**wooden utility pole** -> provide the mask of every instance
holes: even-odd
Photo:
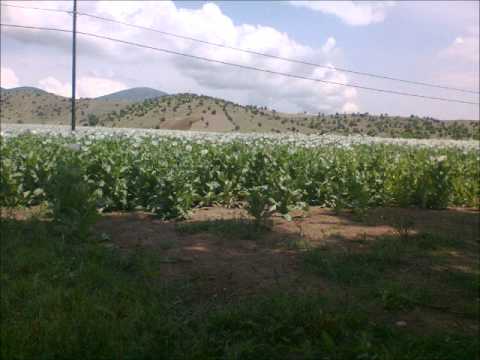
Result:
[[[76,49],[76,26],[77,4],[77,0],[73,0],[73,34],[72,57],[72,88],[71,111],[71,130],[75,132],[76,120],[76,111],[75,107],[76,103]]]

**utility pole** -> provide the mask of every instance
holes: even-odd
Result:
[[[72,132],[75,131],[76,122],[76,113],[75,109],[76,101],[76,26],[77,4],[77,0],[73,0],[73,34],[72,57],[72,88],[71,111],[71,128]]]

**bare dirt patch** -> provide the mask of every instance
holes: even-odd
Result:
[[[244,210],[214,207],[197,209],[188,220],[180,222],[162,221],[147,213],[115,213],[105,214],[96,226],[96,233],[106,233],[114,244],[122,249],[142,248],[160,254],[159,271],[162,275],[162,280],[189,280],[201,285],[200,290],[209,296],[224,296],[246,295],[272,289],[314,289],[321,292],[327,288],[327,283],[301,272],[300,255],[305,247],[319,247],[334,243],[360,250],[376,238],[397,234],[397,219],[413,218],[412,232],[427,231],[443,235],[447,231],[471,241],[478,238],[479,213],[471,210],[456,210],[434,211],[415,209],[376,209],[369,212],[365,221],[358,221],[351,212],[336,213],[329,209],[312,208],[307,212],[296,212],[291,222],[279,216],[273,217],[271,230],[248,239],[202,230],[190,234],[177,230],[182,226],[224,221],[226,227],[230,226],[228,222],[249,218]]]
[[[227,222],[232,219],[238,219],[245,214],[240,210],[217,208],[213,209],[200,209],[194,213],[190,219],[181,223],[160,220],[151,215],[143,213],[113,213],[105,215],[96,226],[96,232],[108,234],[112,242],[123,250],[138,247],[146,248],[159,254],[159,272],[162,276],[162,280],[186,280],[194,282],[205,296],[230,296],[245,295],[293,283],[298,280],[298,253],[282,246],[293,235],[286,232],[278,233],[275,228],[270,232],[250,239],[226,238],[221,234],[208,232],[188,233],[178,231],[179,224],[197,224],[214,220]]]

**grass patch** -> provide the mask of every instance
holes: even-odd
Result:
[[[177,223],[176,228],[178,232],[186,234],[209,233],[226,238],[233,239],[240,239],[253,240],[257,239],[267,232],[268,228],[262,226],[258,226],[253,220],[239,218],[237,219],[221,219],[198,222],[189,222]]]
[[[230,304],[211,301],[199,303],[187,283],[162,284],[156,266],[161,259],[140,250],[126,254],[104,246],[102,242],[87,238],[72,243],[53,230],[54,225],[34,219],[25,221],[1,220],[2,235],[0,272],[1,288],[1,322],[0,334],[2,359],[50,359],[54,358],[115,359],[431,359],[476,359],[479,345],[476,338],[449,332],[420,336],[372,321],[361,311],[347,311],[317,295],[262,294]],[[387,250],[382,259],[391,264],[391,255]],[[229,228],[215,222],[214,230]]]
[[[454,239],[426,233],[416,235],[402,236],[386,236],[370,241],[366,249],[358,250],[353,250],[348,247],[335,246],[316,248],[306,253],[304,259],[308,269],[340,282],[369,281],[386,272],[393,272],[407,265],[413,265],[422,261],[441,263],[444,257],[438,255],[438,249],[463,249],[464,244]],[[459,272],[449,276],[464,278],[468,276]],[[354,241],[366,245],[367,241]]]
[[[449,271],[445,271],[438,275],[440,276],[444,284],[451,287],[468,292],[472,296],[478,296],[478,292],[480,288],[480,282],[478,274],[472,273],[468,273],[461,271],[454,271],[456,272]]]
[[[465,318],[478,318],[478,301],[479,277],[476,269],[468,272],[456,268],[472,250],[458,239],[428,234],[383,237],[366,243],[361,241],[361,247],[348,244],[312,249],[304,254],[304,263],[307,270],[327,279],[333,287],[354,296],[355,301],[367,306],[372,303],[376,304],[386,311],[395,313],[411,311],[416,308],[431,309],[452,314],[460,322]]]
[[[397,268],[404,264],[406,248],[402,246],[402,241],[394,237],[377,240],[368,251],[355,252],[347,248],[337,248],[333,249],[329,247],[315,248],[305,254],[304,260],[308,269],[335,281],[343,283],[354,283],[360,281],[369,281],[378,277],[378,274],[383,273],[388,270]]]
[[[376,286],[377,288],[375,294],[385,310],[394,311],[411,310],[420,304],[428,304],[432,302],[434,298],[432,291],[428,288],[424,287],[413,287],[400,281],[382,281]]]

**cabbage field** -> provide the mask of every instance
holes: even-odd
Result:
[[[366,209],[370,207],[385,206],[417,207],[439,209],[451,206],[479,206],[480,184],[478,143],[441,140],[403,140],[362,137],[247,134],[223,134],[138,130],[121,130],[94,128],[80,129],[73,136],[63,127],[38,127],[33,130],[11,126],[2,130],[1,147],[0,205],[4,207],[29,206],[51,200],[55,193],[55,185],[62,181],[72,187],[80,186],[70,179],[79,179],[91,190],[98,208],[104,211],[141,209],[153,212],[164,218],[183,218],[195,207],[218,204],[224,206],[259,206],[285,214],[294,208],[312,205],[336,208]]]

